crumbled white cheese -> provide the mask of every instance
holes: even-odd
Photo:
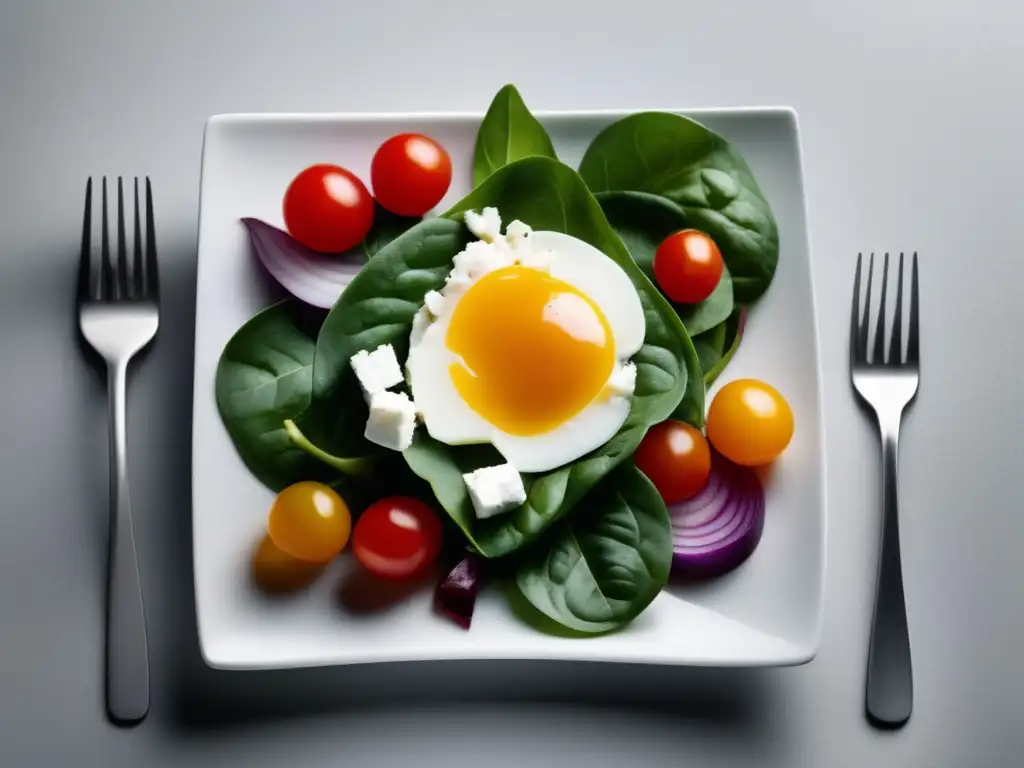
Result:
[[[429,290],[424,297],[424,305],[431,316],[435,318],[439,317],[443,314],[445,302],[445,298],[440,292],[433,290]]]
[[[633,362],[628,362],[615,367],[606,385],[613,395],[628,397],[632,395],[635,388],[637,372]]]
[[[517,507],[524,503],[527,497],[521,475],[512,465],[506,464],[482,468],[462,476],[478,518],[485,519]]]
[[[370,400],[369,415],[364,434],[367,440],[388,449],[399,451],[403,451],[411,444],[416,425],[416,408],[412,400],[404,393],[382,391],[374,394]]]
[[[404,378],[393,348],[389,343],[377,347],[372,353],[362,350],[353,355],[350,360],[352,368],[356,375],[367,399],[375,395],[403,382]]]
[[[499,247],[498,243],[490,243],[482,241],[475,241],[468,244],[464,250],[453,257],[453,268],[450,273],[446,288],[457,289],[461,284],[469,285],[490,272],[511,265],[515,257],[505,248]],[[450,295],[450,291],[445,290],[445,296]]]
[[[493,242],[501,236],[501,220],[498,210],[493,207],[485,207],[479,214],[471,210],[465,212],[464,217],[465,224],[473,234],[482,240],[489,243]]]
[[[516,219],[507,226],[505,238],[507,243],[512,250],[517,251],[523,251],[530,250],[530,236],[532,233],[532,228],[528,225]]]

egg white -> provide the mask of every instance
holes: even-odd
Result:
[[[582,240],[563,233],[548,231],[529,232],[524,238],[521,223],[509,224],[509,238],[498,238],[492,243],[475,243],[457,257],[446,288],[418,313],[410,340],[410,351],[406,366],[416,406],[431,437],[448,445],[490,443],[520,472],[545,472],[573,461],[610,440],[626,420],[630,409],[631,394],[618,393],[608,387],[573,417],[545,433],[525,436],[509,434],[489,423],[463,400],[450,377],[449,367],[460,360],[444,343],[452,316],[462,296],[485,274],[515,262],[542,269],[588,296],[604,315],[612,332],[616,364],[610,379],[615,379],[624,364],[643,344],[646,323],[638,294],[627,274],[601,251]]]

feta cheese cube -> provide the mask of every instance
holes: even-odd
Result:
[[[404,382],[403,375],[393,348],[389,343],[377,347],[372,353],[362,350],[351,357],[350,362],[360,384],[367,399],[377,393]]]
[[[635,364],[630,362],[616,366],[606,385],[613,395],[627,397],[632,395],[635,389],[636,379],[637,373]]]
[[[465,212],[464,217],[465,224],[474,235],[484,241],[490,243],[500,238],[501,219],[498,210],[493,207],[485,207],[479,214],[471,210]]]
[[[370,400],[369,416],[364,433],[366,439],[378,445],[392,450],[403,451],[411,444],[416,425],[416,407],[410,398],[404,393],[382,391],[374,394]]]
[[[516,220],[509,224],[506,230],[506,240],[511,249],[515,251],[525,251],[529,249],[531,244],[529,238],[532,233],[532,228],[528,225],[518,220]]]
[[[526,501],[527,496],[520,473],[509,463],[501,465],[482,468],[462,476],[478,518],[485,519],[517,507]]]

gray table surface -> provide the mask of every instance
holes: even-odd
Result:
[[[1024,14],[1018,4],[935,0],[751,3],[632,0],[605,16],[588,2],[351,2],[2,0],[0,11],[0,417],[4,435],[0,513],[0,766],[98,765],[405,766],[635,765],[1008,767],[1024,765],[1024,592],[1024,480],[1019,457],[1022,433],[1020,311],[1024,105],[1017,80],[1024,69]],[[795,669],[727,671],[510,663],[426,664],[255,674],[211,672],[198,656],[192,592],[189,510],[190,413],[199,155],[205,117],[222,111],[479,110],[506,81],[515,81],[536,108],[793,105],[801,119],[825,373],[829,500],[827,604],[821,653],[811,664]],[[131,469],[153,662],[153,714],[132,732],[110,728],[102,714],[102,606],[106,525],[106,419],[103,387],[74,347],[72,297],[83,180],[103,174],[149,173],[155,182],[166,296],[159,344],[133,377],[129,398]],[[916,713],[902,733],[873,732],[862,719],[862,690],[879,524],[877,451],[870,425],[854,407],[844,367],[853,258],[859,249],[920,249],[923,301],[923,385],[906,427],[902,459],[903,553],[915,667]]]

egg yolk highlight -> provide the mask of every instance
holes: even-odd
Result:
[[[615,365],[614,341],[609,324],[597,305],[573,286],[536,269],[514,265],[486,274],[463,295],[452,314],[445,345],[462,360],[449,366],[449,374],[458,393],[477,414],[506,433],[524,436],[546,433],[578,414],[601,393]]]

